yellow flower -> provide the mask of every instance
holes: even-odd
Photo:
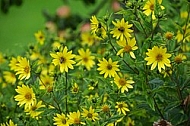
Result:
[[[54,53],[50,53],[51,57],[52,57],[54,58],[52,62],[55,66],[59,66],[60,68],[61,73],[66,72],[68,72],[68,68],[73,69],[75,68],[71,65],[73,64],[77,63],[76,62],[72,60],[70,60],[76,56],[73,54],[72,55],[72,51],[67,52],[68,50],[66,46],[65,47],[62,52],[56,52],[56,54]]]
[[[117,74],[116,71],[120,71],[118,67],[120,66],[116,64],[118,63],[118,61],[112,62],[112,60],[110,57],[108,61],[107,60],[103,58],[103,59],[101,62],[99,59],[99,65],[98,63],[99,68],[97,70],[101,71],[100,72],[100,74],[104,74],[104,78],[107,78],[107,76],[112,77],[113,77]]]
[[[79,87],[77,83],[73,83],[75,84],[72,86],[71,92],[74,93],[78,93],[79,91]]]
[[[171,40],[173,37],[173,33],[171,32],[167,32],[165,33],[165,37],[167,40]]]
[[[38,31],[38,32],[34,34],[36,38],[37,42],[38,42],[42,45],[43,45],[45,40],[45,36],[43,32],[42,31]]]
[[[117,111],[120,115],[122,112],[125,116],[126,114],[126,112],[131,110],[128,109],[128,105],[124,102],[116,102],[117,105],[114,107],[117,108]]]
[[[4,123],[0,124],[2,126],[17,126],[17,124],[14,124],[12,120],[10,118],[9,122]]]
[[[187,59],[187,57],[183,54],[179,53],[181,54],[177,54],[179,55],[175,56],[174,61],[179,64],[180,63],[182,63],[182,61]]]
[[[16,77],[14,73],[8,71],[4,71],[3,74],[3,76],[6,82],[8,83],[15,84],[16,80]]]
[[[12,57],[9,64],[10,69],[15,71],[17,69],[17,65],[15,64],[19,63],[18,60],[22,57],[18,56],[16,57],[18,58]]]
[[[177,34],[175,38],[177,40],[177,42],[181,42],[182,41],[184,44],[185,42],[189,42],[190,41],[190,24],[187,25],[187,26],[184,26],[182,27],[182,32],[180,30],[177,31]],[[183,33],[183,32],[185,32]],[[183,41],[182,40],[183,40]]]
[[[188,16],[188,12],[187,11],[183,11],[181,12],[180,13],[180,17],[186,19]]]
[[[156,6],[156,1],[157,1],[159,2],[157,3],[161,5],[162,1],[163,0],[148,0],[145,4],[143,8],[144,12],[143,10],[143,13],[148,16],[152,14],[152,18],[153,20],[156,19],[154,12],[155,4]],[[161,6],[161,10],[162,9],[164,9],[164,6]]]
[[[83,117],[90,120],[95,121],[99,119],[98,117],[98,113],[94,112],[94,109],[92,109],[92,106],[90,106],[89,111],[85,109],[83,109],[83,113],[81,114],[82,116]]]
[[[42,105],[42,101],[40,101],[37,103],[36,104],[36,99],[31,105],[31,107],[29,108],[25,108],[25,113],[26,111],[28,116],[29,115],[33,118],[37,119],[38,121],[39,117],[39,115],[44,111],[40,111],[39,108],[45,107],[45,105]]]
[[[120,40],[123,40],[131,37],[130,33],[134,31],[130,29],[133,25],[132,24],[128,24],[128,20],[126,23],[123,17],[121,21],[118,20],[117,22],[112,21],[112,23],[113,23],[115,27],[113,29],[110,33],[114,35],[112,36],[117,38],[115,39],[119,39],[120,37]]]
[[[4,63],[5,61],[5,59],[2,53],[0,51],[0,64]]]
[[[78,125],[83,124],[84,126],[85,123],[81,121],[80,115],[81,115],[79,111],[75,112],[70,112],[68,116],[69,118],[69,120],[68,120],[70,124],[74,124]]]
[[[98,37],[102,38],[106,38],[107,37],[106,33],[106,29],[105,25],[97,20],[96,16],[92,16],[91,20],[90,18],[91,24],[91,30],[92,34],[94,34]]]
[[[148,52],[145,54],[149,57],[146,57],[145,59],[147,62],[148,60],[147,65],[151,65],[152,63],[151,70],[155,69],[158,64],[158,68],[159,72],[161,72],[161,68],[163,68],[165,71],[165,64],[168,68],[169,67],[171,66],[170,61],[168,58],[171,57],[171,54],[166,53],[167,49],[165,48],[160,47],[160,49],[158,46],[154,46],[152,49],[148,49]]]
[[[133,120],[129,117],[128,116],[127,121],[125,125],[126,126],[135,126],[134,120]]]
[[[126,91],[128,92],[128,88],[132,88],[134,87],[130,84],[133,84],[135,82],[132,80],[126,80],[126,78],[124,77],[119,77],[117,74],[114,78],[114,81],[116,85],[117,85],[120,90],[121,88],[121,93],[125,93],[123,92]]]
[[[53,118],[54,122],[54,125],[59,126],[69,126],[70,124],[67,117],[66,118],[65,114],[61,113],[62,114],[56,114],[56,117]]]
[[[110,112],[110,106],[106,104],[104,104],[101,109],[102,111],[102,112],[106,113]]]
[[[81,35],[82,45],[86,45],[87,43],[88,46],[92,46],[94,43],[96,39],[96,37],[92,34],[89,32],[85,32],[81,33]]]
[[[15,89],[17,93],[20,93],[14,97],[17,102],[18,100],[18,105],[22,106],[23,105],[25,104],[25,108],[30,108],[32,104],[33,105],[35,101],[36,100],[35,95],[32,88],[31,88],[27,85],[28,86],[22,85],[22,87],[18,86],[17,85],[17,89]]]
[[[53,89],[54,78],[46,74],[45,75],[41,75],[40,77],[39,84],[40,82],[40,87],[38,88],[42,89],[45,89],[49,92],[51,92]]]
[[[16,62],[16,69],[15,67],[16,75],[19,75],[18,79],[21,80],[23,80],[25,77],[25,80],[30,78],[30,67],[29,60],[25,59],[27,58],[20,57],[18,60],[17,58],[18,62],[17,64]]]
[[[84,49],[79,49],[78,52],[80,54],[75,57],[77,61],[78,60],[80,61],[75,65],[83,65],[88,69],[86,70],[90,70],[93,66],[95,63],[93,60],[96,58],[93,56],[91,56],[91,53],[89,49],[88,48],[85,52]]]
[[[117,55],[121,55],[122,58],[123,56],[124,51],[125,53],[129,53],[132,58],[136,59],[135,54],[134,55],[133,51],[138,49],[137,45],[136,47],[136,42],[135,38],[131,39],[127,39],[127,43],[125,39],[117,41],[117,44],[122,47],[124,47],[118,51]]]

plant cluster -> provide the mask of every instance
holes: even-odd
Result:
[[[190,126],[190,120],[190,52],[190,25],[189,21],[190,13],[190,3],[185,0],[172,2],[159,0],[130,0],[126,1],[116,1],[120,7],[116,12],[107,12],[102,18],[92,14],[86,22],[79,22],[74,29],[68,25],[65,29],[58,29],[56,22],[47,22],[47,28],[34,33],[36,40],[36,44],[31,44],[22,55],[10,55],[0,54],[0,86],[1,84],[0,93],[0,126],[29,125],[29,126],[38,125],[49,125],[66,126],[73,125],[104,126],[114,126],[118,125],[125,126],[131,126],[135,125],[140,126],[150,125],[157,126]],[[62,19],[69,16],[64,14],[58,19]]]

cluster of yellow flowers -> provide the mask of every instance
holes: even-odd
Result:
[[[173,32],[164,32],[164,35],[155,32],[159,23],[159,15],[154,8],[158,8],[162,11],[166,8],[161,5],[163,0],[148,0],[143,2],[142,9],[139,13],[149,19],[150,28],[145,28],[144,24],[140,22],[138,26],[134,20],[129,20],[125,15],[124,10],[121,11],[122,15],[112,20],[111,15],[105,19],[98,18],[94,15],[89,19],[89,23],[85,24],[86,29],[82,31],[76,36],[73,35],[71,39],[61,36],[48,38],[43,30],[34,34],[37,44],[31,45],[25,56],[10,57],[8,61],[9,70],[3,70],[3,78],[0,77],[0,83],[4,89],[7,85],[4,82],[12,84],[16,93],[13,97],[20,109],[24,108],[25,116],[37,121],[41,125],[55,125],[59,126],[80,125],[97,125],[114,126],[118,124],[129,126],[138,125],[133,119],[139,113],[138,109],[142,110],[142,114],[148,114],[141,107],[145,104],[146,100],[151,109],[158,112],[162,119],[153,124],[160,125],[160,122],[164,120],[168,125],[172,125],[164,119],[156,99],[156,93],[151,93],[157,89],[150,83],[161,83],[166,85],[174,82],[178,92],[179,98],[182,98],[182,88],[179,88],[178,81],[174,81],[172,74],[176,74],[181,64],[186,62],[189,57],[185,55],[189,52],[190,28],[189,20],[179,31],[177,28],[175,38]],[[0,52],[0,65],[7,61]],[[11,121],[0,124],[2,126],[8,125],[12,126],[16,125]],[[141,27],[142,33],[138,36],[137,28],[135,27]],[[170,82],[155,81],[159,78]],[[136,96],[141,97],[139,102],[135,100]],[[189,13],[188,16],[181,16],[189,19]],[[143,41],[141,44],[140,36]],[[148,95],[142,98],[144,94]],[[133,109],[137,111],[132,113]],[[46,123],[42,122],[46,119]],[[155,87],[162,86],[161,84]],[[142,103],[142,106],[137,106]]]

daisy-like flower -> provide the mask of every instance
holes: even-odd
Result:
[[[178,41],[176,42],[181,42],[182,40],[183,43],[188,42],[190,41],[190,24],[186,25],[188,26],[183,26],[182,29],[182,33],[180,29],[179,31],[178,29],[176,37],[174,38]]]
[[[113,77],[117,74],[116,71],[120,71],[118,67],[120,66],[116,64],[118,63],[118,61],[112,62],[112,60],[113,59],[109,58],[108,62],[104,57],[102,61],[100,59],[98,64],[99,68],[97,70],[101,71],[100,72],[100,74],[104,74],[104,78],[107,78],[107,76],[112,77]]]
[[[92,16],[91,20],[90,18],[91,24],[91,30],[92,34],[94,34],[98,36],[98,37],[105,38],[107,37],[106,33],[106,29],[105,25],[97,20],[96,16]]]
[[[57,115],[53,118],[54,122],[54,125],[59,126],[69,126],[70,124],[67,117],[66,118],[65,114],[61,113],[62,114],[55,114]]]
[[[12,120],[10,118],[9,122],[4,123],[0,124],[2,126],[17,126],[17,124],[14,124]]]
[[[123,57],[123,53],[129,53],[131,57],[135,59],[136,58],[134,53],[133,52],[133,51],[138,49],[137,45],[136,47],[136,42],[135,38],[131,39],[127,39],[127,43],[125,39],[117,41],[117,44],[122,47],[124,47],[118,51],[117,55],[121,55],[121,57]]]
[[[130,29],[133,25],[128,23],[128,20],[126,23],[123,17],[120,22],[119,20],[116,22],[112,21],[112,23],[113,23],[115,27],[113,29],[110,33],[114,35],[112,36],[117,38],[115,39],[119,39],[120,37],[120,40],[123,40],[131,37],[130,33],[134,31]]]
[[[71,92],[75,94],[79,92],[79,87],[77,83],[73,83],[75,84],[72,86]]]
[[[25,108],[25,110],[26,114],[32,116],[30,117],[34,118],[38,120],[39,118],[39,116],[42,112],[43,114],[43,111],[39,111],[39,108],[45,107],[45,105],[42,105],[42,101],[40,101],[37,103],[36,104],[36,99],[31,105],[31,107],[29,108]]]
[[[127,81],[125,77],[119,77],[119,75],[117,75],[114,77],[114,81],[116,85],[117,85],[120,90],[121,88],[121,93],[124,93],[124,91],[127,91],[127,93],[129,88],[134,88],[132,87],[134,86],[130,85],[134,83],[134,81],[130,79],[128,80]]]
[[[153,20],[156,19],[154,12],[155,4],[156,6],[156,1],[158,1],[158,4],[161,5],[162,1],[163,0],[148,0],[145,4],[143,8],[144,12],[143,10],[143,13],[148,16],[152,14],[152,18]],[[164,10],[164,6],[160,6],[162,10],[163,8]]]
[[[16,78],[15,74],[9,71],[4,71],[3,74],[3,76],[6,82],[8,83],[15,84],[16,80]]]
[[[135,126],[134,120],[133,120],[129,117],[128,116],[127,121],[125,125],[126,126]]]
[[[85,123],[81,121],[81,117],[80,119],[81,114],[78,110],[77,112],[70,112],[68,116],[69,118],[69,120],[68,120],[70,124],[74,124],[78,125],[82,124],[85,125]]]
[[[66,46],[65,46],[62,52],[56,52],[56,54],[54,53],[50,53],[51,57],[52,57],[54,58],[52,62],[55,66],[59,66],[60,68],[61,73],[66,72],[68,72],[68,68],[73,69],[74,69],[73,65],[71,65],[77,63],[71,59],[75,57],[75,55],[71,53],[73,52],[71,51],[67,52],[68,50]]]
[[[116,102],[117,105],[114,107],[116,108],[118,113],[121,114],[121,113],[125,115],[126,115],[126,112],[131,110],[128,109],[128,105],[124,102]]]
[[[171,40],[173,37],[173,33],[168,31],[168,32],[165,33],[165,37],[167,40]]]
[[[110,106],[106,104],[104,104],[101,109],[102,111],[102,112],[106,113],[110,112]]]
[[[80,44],[85,45],[92,46],[94,43],[96,39],[96,37],[92,34],[89,32],[83,32],[81,33],[81,37],[82,43]]]
[[[16,57],[18,58],[12,57],[9,64],[10,70],[14,70],[14,72],[17,68],[17,65],[15,64],[19,63],[18,60],[22,57],[18,56]]]
[[[18,61],[18,63],[16,63],[16,67],[15,72],[16,70],[16,75],[19,75],[18,79],[21,80],[25,79],[25,80],[30,78],[30,69],[31,71],[30,67],[29,60],[25,59],[27,58],[21,57],[17,59]]]
[[[20,87],[21,86],[17,86],[17,89],[15,89],[17,93],[20,93],[14,97],[17,102],[18,100],[18,105],[22,106],[23,105],[25,104],[25,108],[30,108],[31,106],[31,105],[35,104],[35,99],[36,101],[35,95],[32,88],[31,88],[27,85],[28,86],[23,85]]]
[[[81,114],[82,116],[83,117],[89,120],[95,121],[99,119],[98,117],[98,113],[94,112],[95,111],[92,107],[91,105],[89,109],[90,110],[83,109],[83,113]]]
[[[152,63],[151,70],[152,70],[156,68],[157,65],[158,67],[159,72],[161,72],[161,68],[163,68],[165,71],[165,64],[168,68],[169,67],[171,66],[170,61],[171,60],[167,59],[171,57],[171,54],[166,53],[167,49],[165,48],[160,47],[160,49],[158,46],[154,46],[152,49],[148,49],[148,52],[145,54],[149,57],[146,57],[145,59],[147,62],[148,60],[147,65],[151,65]]]
[[[182,63],[182,61],[187,59],[187,57],[183,54],[179,53],[181,54],[177,54],[179,55],[175,56],[174,61],[179,64],[180,63]]]
[[[38,32],[34,34],[37,41],[38,42],[42,45],[43,45],[45,40],[45,36],[43,32],[42,31],[38,31]]]
[[[39,82],[40,84],[40,89],[45,89],[49,92],[51,92],[53,88],[54,78],[46,74],[45,75],[41,75],[40,78]]]
[[[95,57],[90,55],[92,54],[91,53],[89,49],[88,48],[85,52],[84,49],[79,49],[78,52],[80,54],[75,57],[77,61],[78,59],[79,62],[75,65],[83,65],[88,69],[86,70],[90,70],[93,66],[95,63],[94,61]]]

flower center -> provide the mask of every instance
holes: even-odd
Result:
[[[112,69],[112,65],[110,64],[108,64],[107,67],[108,70],[111,70]]]
[[[153,12],[154,8],[154,4],[151,3],[150,6],[150,10],[152,10]]]
[[[118,108],[123,108],[123,104],[118,104]]]
[[[28,67],[27,65],[24,69],[24,72],[29,73],[30,71],[29,65]]]
[[[72,89],[74,90],[72,91],[77,93],[78,92],[78,88],[76,87],[75,87]]]
[[[102,27],[101,23],[98,23],[98,28],[101,28]]]
[[[31,110],[34,111],[38,108],[36,106],[32,106]]]
[[[125,30],[125,28],[123,27],[119,27],[118,30],[123,33]]]
[[[79,118],[75,118],[74,120],[74,124],[80,124],[80,119]]]
[[[128,53],[132,50],[131,46],[127,45],[124,47],[124,51]]]
[[[92,113],[88,113],[87,116],[88,118],[92,118]]]
[[[66,119],[62,119],[62,124],[66,124]]]
[[[25,97],[27,100],[31,100],[32,98],[32,97],[31,93],[27,93],[26,92]]]
[[[119,80],[119,84],[122,86],[123,86],[127,83],[126,82],[124,78],[122,78]]]
[[[178,56],[176,56],[174,61],[177,63],[182,63],[182,58]]]
[[[44,38],[41,34],[39,37],[40,41],[41,40]]]
[[[167,122],[165,120],[161,120],[159,123],[160,126],[167,126]]]
[[[162,54],[158,54],[156,57],[156,59],[158,62],[163,60],[163,55]]]
[[[60,62],[61,64],[66,62],[66,59],[64,57],[60,57]]]
[[[86,57],[84,57],[83,60],[84,62],[88,62],[88,58]]]
[[[104,105],[102,108],[102,111],[105,112],[109,112],[109,110],[110,110],[108,105]]]
[[[48,81],[46,81],[44,82],[45,86],[51,85],[50,84],[50,82]]]

